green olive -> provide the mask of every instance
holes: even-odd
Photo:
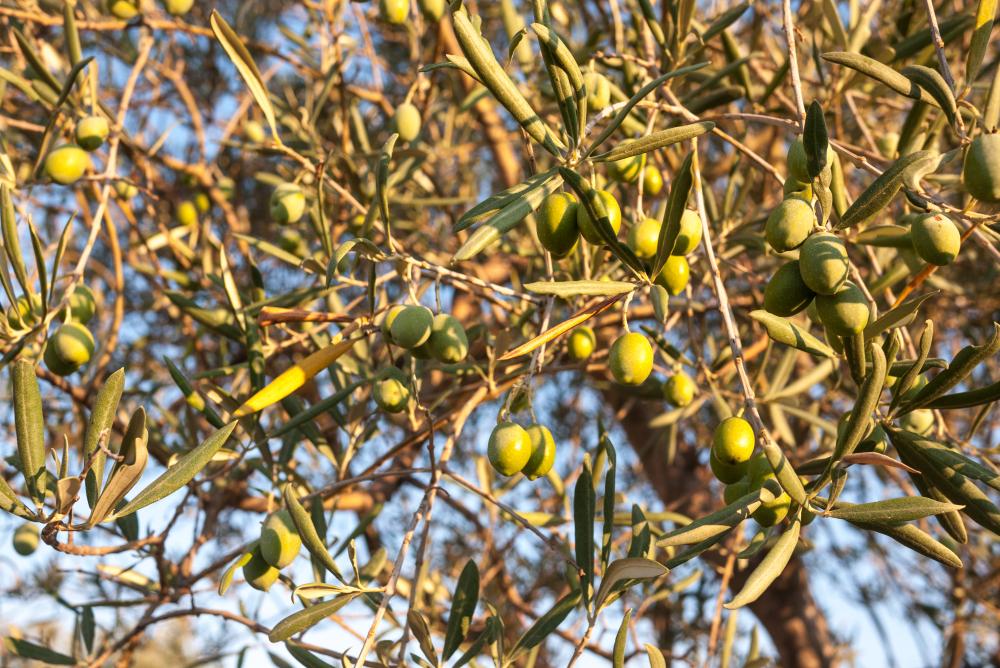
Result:
[[[297,184],[285,182],[277,186],[270,197],[270,210],[271,218],[276,222],[284,224],[289,223],[294,223],[301,219],[306,209],[306,200],[304,192]]]
[[[686,257],[678,255],[670,255],[661,270],[655,278],[655,283],[661,286],[667,290],[669,294],[676,296],[680,294],[685,289],[688,284],[690,276],[690,269]]]
[[[534,480],[547,474],[551,469],[555,461],[556,447],[552,434],[548,428],[539,424],[531,424],[525,430],[529,437],[531,444],[531,453],[527,463],[522,470],[529,480]]]
[[[386,310],[381,322],[380,327],[383,337],[390,343],[395,343],[392,338],[391,331],[392,324],[396,317],[406,308],[405,305],[394,305]]]
[[[645,218],[633,226],[629,231],[627,238],[628,246],[633,250],[637,257],[647,260],[652,259],[656,256],[658,242],[661,226],[661,222],[653,218]]]
[[[432,330],[426,344],[434,358],[441,362],[449,364],[456,364],[465,359],[468,353],[468,340],[466,332],[460,321],[456,318],[447,314],[438,314],[433,318]]]
[[[702,237],[702,225],[701,220],[697,212],[686,208],[679,221],[679,230],[672,254],[676,256],[684,256],[688,255],[695,250],[701,241]]]
[[[922,215],[912,223],[910,233],[913,246],[919,256],[928,263],[939,266],[950,264],[958,255],[961,243],[961,234],[953,222],[946,216],[939,213]]]
[[[280,571],[265,560],[261,553],[260,546],[255,546],[252,551],[252,557],[243,567],[243,574],[246,581],[250,586],[261,591],[268,591],[270,588],[279,577]]]
[[[433,21],[439,21],[444,14],[447,4],[446,0],[418,0],[418,5],[424,16]]]
[[[588,107],[595,112],[599,112],[608,106],[611,98],[610,83],[606,77],[602,74],[593,70],[589,70],[584,73],[583,78],[587,93]]]
[[[523,470],[528,463],[533,450],[531,439],[526,430],[516,423],[506,421],[498,424],[490,435],[487,452],[490,463],[497,472],[505,476],[511,476]]]
[[[862,290],[852,283],[846,282],[834,295],[816,295],[816,302],[817,310],[824,326],[833,334],[843,337],[850,337],[863,331],[869,322],[870,312],[868,302]]]
[[[80,323],[72,322],[60,325],[48,339],[43,356],[46,366],[57,375],[63,376],[71,374],[89,362],[95,349],[95,341],[89,330]]]
[[[382,20],[393,25],[402,25],[408,20],[410,5],[410,0],[380,0],[379,5]]]
[[[813,301],[815,294],[805,283],[800,275],[799,261],[792,261],[781,266],[769,280],[764,292],[764,308],[772,314],[784,317],[788,317],[796,314],[807,308]]]
[[[648,377],[652,370],[654,359],[652,347],[645,336],[638,333],[629,332],[618,337],[612,345],[609,354],[609,366],[613,376],[617,382],[626,385],[641,385]]]
[[[199,219],[198,211],[196,205],[191,200],[183,200],[178,204],[175,215],[178,223],[183,226],[188,227],[194,227],[198,225]]]
[[[747,466],[745,462],[742,463],[730,464],[723,462],[717,458],[713,448],[710,452],[709,461],[710,468],[714,476],[721,482],[728,485],[736,483],[740,481],[746,476]]]
[[[932,430],[934,426],[934,415],[932,410],[928,409],[920,409],[909,412],[899,420],[900,427],[908,431],[923,435],[929,434]]]
[[[265,561],[275,568],[281,569],[292,563],[297,556],[302,546],[302,542],[297,529],[288,511],[283,509],[269,515],[262,525],[259,544],[261,554]]]
[[[557,257],[562,257],[570,253],[576,247],[579,237],[579,229],[577,225],[578,214],[577,210],[579,206],[574,196],[568,193],[554,193],[547,196],[542,202],[536,215],[537,233],[540,242],[544,248]]]
[[[139,6],[140,0],[106,0],[105,5],[107,12],[119,19],[127,20],[133,18],[140,13]]]
[[[756,442],[756,435],[750,423],[741,417],[732,416],[722,421],[714,430],[712,450],[715,457],[722,463],[730,465],[742,464],[749,461],[753,453]]]
[[[418,305],[411,305],[406,307],[393,317],[390,327],[391,338],[396,345],[411,350],[419,346],[429,339],[431,335],[434,319],[432,312],[426,307]]]
[[[67,144],[52,150],[47,156],[44,163],[44,170],[47,176],[55,182],[64,185],[73,184],[83,176],[91,164],[90,159],[86,152],[78,146]]]
[[[812,205],[797,197],[790,197],[783,200],[770,214],[765,225],[765,234],[768,244],[778,252],[785,252],[799,247],[805,242],[817,224],[817,220]]]
[[[646,162],[646,153],[637,155],[608,163],[609,167],[609,174],[611,178],[617,181],[629,183],[636,182],[643,172]],[[632,143],[633,140],[628,140],[619,145],[626,145]]]
[[[800,139],[796,139],[790,144],[786,158],[786,164],[788,171],[789,177],[804,183],[808,183],[812,181],[807,168],[807,159],[804,144]],[[832,148],[828,144],[827,151],[826,169],[830,168],[835,158],[835,153]]]
[[[662,174],[658,168],[653,165],[647,165],[643,172],[643,190],[644,194],[650,197],[654,197],[660,193],[664,184]]]
[[[740,480],[726,485],[723,492],[724,502],[728,505],[732,504],[741,498],[747,495],[750,491],[748,480]]]
[[[255,144],[261,144],[265,142],[267,137],[267,132],[264,127],[260,122],[253,120],[249,120],[244,123],[243,130],[243,137],[249,142]]]
[[[811,235],[802,245],[799,256],[799,269],[802,279],[809,288],[819,295],[832,295],[840,289],[846,281],[849,273],[850,263],[843,240],[829,232],[818,232]]]
[[[15,552],[22,556],[28,556],[35,552],[39,544],[39,529],[37,525],[29,522],[21,525],[14,532],[12,541]]]
[[[72,320],[84,325],[90,321],[96,312],[97,306],[95,296],[92,290],[87,286],[83,284],[77,284],[70,296],[69,303],[70,311]],[[60,318],[63,318],[64,313],[60,313]]]
[[[612,194],[605,190],[595,190],[590,193],[593,202],[599,200],[606,210],[610,225],[615,235],[619,232],[622,220],[620,206]],[[583,237],[591,244],[600,244],[604,243],[584,205],[580,204],[576,208],[577,216],[577,226]]]
[[[971,142],[967,150],[963,166],[962,179],[966,189],[973,198],[984,202],[993,203],[1000,202],[1000,135],[995,134],[981,135]]]
[[[102,116],[89,116],[79,121],[76,126],[75,137],[77,144],[86,151],[93,151],[100,147],[108,137],[110,130],[108,121]]]
[[[570,335],[568,341],[568,351],[571,358],[576,361],[585,361],[591,356],[596,345],[596,337],[594,331],[588,326],[582,325],[574,329]]]
[[[412,142],[419,136],[421,128],[422,121],[420,112],[416,106],[411,103],[402,103],[396,108],[393,120],[393,124],[399,135],[400,140],[407,142]]]
[[[374,401],[383,410],[390,413],[398,413],[405,409],[410,399],[410,392],[405,374],[394,366],[380,372],[376,379],[373,390]]]
[[[188,13],[194,4],[194,0],[163,0],[163,4],[166,11],[173,16],[182,16]]]
[[[665,381],[662,388],[664,398],[672,405],[676,407],[684,407],[689,405],[693,400],[696,390],[696,385],[693,379],[689,375],[682,371],[678,371]]]

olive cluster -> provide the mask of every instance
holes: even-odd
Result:
[[[727,504],[731,503],[751,492],[759,491],[768,481],[776,481],[776,477],[763,452],[754,453],[756,436],[751,424],[742,417],[732,416],[722,421],[715,430],[709,459],[711,471],[719,481],[725,484],[724,497]],[[762,526],[769,527],[783,520],[787,515],[791,502],[789,495],[783,490],[771,500],[761,504],[753,514],[754,519]]]
[[[547,474],[554,464],[556,453],[556,445],[549,428],[539,424],[532,424],[525,428],[512,421],[500,421],[491,433],[488,444],[488,459],[495,470],[503,476],[512,476],[521,472],[531,481]]]
[[[61,145],[50,151],[45,159],[43,167],[45,174],[53,181],[62,185],[71,185],[80,179],[92,165],[88,153],[96,150],[103,145],[110,133],[109,121],[103,116],[93,115],[84,118],[77,122],[74,138],[76,142]]]
[[[139,15],[142,11],[142,0],[106,0],[105,5],[106,12],[118,19],[129,20]],[[160,0],[165,11],[174,16],[182,16],[188,13],[194,5],[194,0]]]
[[[244,578],[252,587],[266,592],[277,579],[281,570],[292,563],[301,549],[302,542],[289,512],[283,509],[269,515],[262,524],[259,539],[250,552],[250,557],[243,565]]]
[[[87,285],[80,284],[75,287],[69,299],[69,306],[58,314],[61,323],[49,336],[45,345],[43,358],[48,369],[56,375],[65,376],[72,374],[89,362],[95,349],[94,337],[86,326],[97,312],[97,304],[94,293]],[[30,328],[41,323],[44,315],[41,295],[33,294],[30,299],[21,296],[5,313],[7,326],[16,329]]]

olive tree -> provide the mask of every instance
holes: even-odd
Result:
[[[1000,60],[991,40],[996,1],[698,2],[691,0],[415,0],[203,3],[190,0],[4,0],[0,165],[2,364],[9,390],[0,468],[0,525],[14,548],[0,553],[0,603],[5,661],[87,666],[184,664],[346,666],[780,665],[810,667],[882,660],[957,666],[1000,662],[998,469],[1000,313]],[[899,635],[925,642],[903,649]]]

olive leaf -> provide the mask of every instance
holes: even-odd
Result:
[[[894,328],[907,326],[913,321],[920,307],[926,300],[935,295],[938,291],[930,291],[908,300],[880,316],[880,317],[866,326],[863,333],[866,341],[873,339],[884,332]]]
[[[74,666],[78,663],[73,657],[57,652],[47,647],[22,639],[9,636],[4,639],[4,645],[9,652],[15,656],[30,660],[34,660],[51,665],[63,665]]]
[[[553,168],[533,175],[523,181],[500,192],[492,195],[477,204],[461,215],[452,228],[456,232],[461,231],[470,227],[477,222],[490,215],[503,210],[510,204],[537,188],[558,175],[558,168]]]
[[[124,385],[125,368],[120,368],[108,377],[97,394],[86,430],[84,440],[84,451],[85,462],[90,462],[85,481],[88,503],[93,510],[100,487],[104,479],[104,472],[106,457],[105,449],[100,446],[102,439],[105,446],[109,443],[109,438]]]
[[[42,80],[53,90],[59,90],[61,85],[45,65],[41,58],[20,29],[14,26],[11,30],[21,52],[34,74]]]
[[[747,578],[742,589],[724,607],[731,610],[742,607],[758,599],[782,572],[789,561],[797,544],[801,527],[800,519],[795,519],[789,528],[781,535],[761,562]]]
[[[897,70],[874,59],[856,52],[828,52],[821,55],[824,60],[850,68],[882,83],[899,94],[938,106],[937,101],[927,92],[918,87],[915,83]]]
[[[124,433],[118,453],[119,458],[113,467],[108,479],[94,505],[85,527],[92,527],[104,521],[138,482],[141,477],[148,459],[146,417],[145,410],[141,407],[134,412]]]
[[[487,617],[485,627],[486,627],[472,643],[466,651],[452,664],[452,668],[460,668],[474,659],[483,651],[483,646],[487,643],[492,643],[495,639],[499,638],[503,630],[501,622],[497,621],[497,617]]]
[[[869,343],[868,356],[873,363],[859,390],[857,399],[852,408],[842,438],[838,438],[834,452],[823,479],[824,481],[844,456],[852,454],[866,434],[871,417],[876,411],[887,373],[886,361],[883,350],[873,343]]]
[[[14,274],[22,288],[25,298],[29,300],[32,293],[32,289],[24,262],[16,225],[15,211],[10,190],[6,184],[1,184],[0,189],[0,231],[2,231],[3,244],[8,258],[14,270]]]
[[[573,590],[557,601],[550,610],[540,617],[536,621],[516,642],[509,653],[511,661],[522,652],[529,650],[543,642],[566,618],[574,610],[581,598],[581,591]]]
[[[445,661],[451,657],[468,635],[469,628],[478,603],[480,587],[480,577],[478,568],[471,558],[466,564],[461,573],[457,582],[451,605],[442,653],[442,657]]]
[[[644,646],[647,656],[649,662],[650,668],[667,668],[666,660],[661,650],[653,645],[648,643],[647,642]]]
[[[528,135],[554,155],[559,155],[560,150],[565,148],[552,131],[531,107],[509,76],[505,73],[478,29],[473,24],[465,10],[459,7],[452,14],[453,25],[459,45],[477,77],[523,128]]]
[[[581,580],[582,593],[585,605],[590,596],[594,577],[594,528],[596,508],[596,497],[594,491],[592,474],[590,468],[589,463],[585,463],[582,471],[575,485],[573,499],[574,541],[576,561],[582,571]]]
[[[807,111],[802,139],[805,150],[808,175],[815,180],[827,165],[827,149],[829,145],[828,134],[822,108],[817,100],[813,100]],[[824,211],[829,209],[824,207]]]
[[[1000,400],[1000,380],[987,386],[973,390],[941,396],[927,403],[927,408],[944,410],[965,408],[993,403]]]
[[[715,123],[710,121],[702,121],[654,132],[639,138],[620,144],[610,151],[592,157],[593,162],[607,162],[620,160],[644,154],[668,146],[692,139],[711,131],[715,127]]]
[[[602,542],[600,556],[600,563],[603,576],[607,576],[608,563],[610,559],[612,538],[614,523],[614,513],[617,466],[617,451],[608,434],[602,419],[598,419],[598,425],[599,439],[598,456],[604,456],[607,462],[607,469],[604,474],[603,514],[604,518],[602,530]],[[599,602],[595,609],[601,608]]]
[[[967,85],[971,86],[977,77],[983,59],[988,47],[997,9],[997,0],[980,0],[977,9],[974,28],[966,58],[965,79]]]
[[[612,653],[612,664],[613,668],[624,668],[625,656],[627,645],[629,625],[632,615],[632,609],[628,608],[625,612],[616,635]]]
[[[334,668],[333,665],[320,659],[316,654],[294,644],[294,641],[284,641],[284,647],[293,658],[306,668]],[[280,665],[274,661],[276,666]]]
[[[772,314],[762,309],[751,311],[750,317],[764,326],[770,338],[778,343],[782,343],[816,356],[835,358],[836,354],[833,349],[803,328],[789,320]]]
[[[881,533],[892,538],[901,544],[922,555],[952,568],[962,568],[963,564],[960,558],[950,549],[916,526],[909,524],[862,522],[855,520],[850,523],[860,528]]]
[[[952,360],[948,367],[939,373],[922,388],[917,393],[913,398],[905,402],[900,408],[900,414],[922,407],[941,396],[967,378],[980,363],[996,354],[1000,349],[1000,324],[994,322],[994,330],[990,339],[981,345],[968,345],[958,352]]]
[[[0,475],[0,510],[11,513],[24,519],[35,519],[35,514],[30,511],[20,500],[3,475]]]
[[[568,90],[567,108],[570,112],[566,129],[575,142],[583,134],[586,125],[587,109],[587,93],[582,73],[576,60],[564,42],[544,24],[535,22],[530,26],[538,37],[547,63],[551,63],[566,78],[551,76],[554,85],[565,85]],[[568,105],[571,98],[573,105]]]
[[[670,571],[659,562],[644,558],[623,558],[611,562],[603,574],[600,586],[594,599],[595,610],[600,610],[609,596],[618,584],[631,580],[653,579],[662,576]]]
[[[218,593],[221,597],[229,588],[237,570],[244,566],[252,560],[254,551],[257,544],[255,540],[239,558],[228,567],[221,577],[218,587]]]
[[[44,501],[47,473],[45,462],[45,431],[40,390],[34,366],[29,360],[19,359],[12,367],[12,393],[18,456],[29,494],[39,507]]]
[[[686,209],[687,202],[693,182],[693,152],[689,152],[674,176],[666,205],[664,209],[657,245],[657,250],[655,260],[653,264],[652,275],[657,276],[674,250],[680,231],[680,225],[681,219]]]
[[[314,559],[338,579],[343,581],[340,570],[327,549],[323,540],[320,536],[310,516],[296,496],[293,485],[288,484],[283,491],[283,500],[298,534],[307,550]]]
[[[957,105],[953,92],[939,72],[926,66],[918,65],[910,65],[903,68],[901,73],[929,94],[938,103],[950,125],[955,126],[958,113]]]
[[[901,157],[888,168],[856,199],[842,216],[838,227],[845,228],[859,225],[871,219],[891,203],[906,179],[908,170],[931,158],[935,155],[932,151],[921,151]]]
[[[701,40],[703,43],[707,42],[717,35],[721,33],[740,18],[743,14],[750,6],[750,2],[742,2],[724,11],[708,25],[707,29],[701,34]]]
[[[926,517],[957,510],[963,507],[950,503],[945,503],[921,496],[890,499],[874,502],[855,504],[840,502],[834,509],[827,511],[826,515],[839,519],[867,523],[897,523],[920,519]]]
[[[764,503],[772,502],[775,496],[774,491],[767,485],[747,494],[719,510],[697,519],[664,535],[655,543],[659,547],[664,548],[697,543],[714,539],[723,535],[746,519]]]
[[[215,36],[243,79],[256,103],[263,113],[276,142],[281,143],[277,127],[275,115],[265,83],[256,63],[239,36],[222,17],[217,10],[213,9],[210,18],[210,26]]]
[[[315,604],[286,617],[273,627],[267,638],[273,643],[284,641],[295,635],[307,630],[344,607],[360,594],[360,590],[343,594],[333,599]]]
[[[624,294],[635,290],[638,286],[634,283],[622,281],[604,281],[581,280],[577,281],[546,281],[527,283],[523,286],[528,291],[539,294],[553,295],[563,297],[588,296],[612,296]]]
[[[112,515],[109,519],[129,515],[166,497],[187,484],[208,464],[219,449],[224,445],[235,428],[237,422],[233,422],[216,431],[199,445],[184,455],[155,480],[142,490],[128,503]]]
[[[1000,474],[980,464],[959,451],[925,437],[911,435],[907,433],[902,433],[897,436],[905,441],[904,449],[913,448],[920,451],[925,458],[936,466],[952,468],[958,475],[979,481],[1000,492]]]
[[[879,247],[912,248],[912,240],[910,236],[910,228],[899,225],[890,224],[870,227],[860,233],[852,239],[854,243]]]
[[[663,28],[650,1],[651,0],[639,0],[639,6],[644,21],[658,46],[665,48],[667,43]]]

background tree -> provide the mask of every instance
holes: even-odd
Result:
[[[0,524],[13,542],[0,556],[5,661],[96,666],[204,662],[291,665],[714,665],[874,665],[878,640],[892,664],[992,665],[1000,661],[998,460],[998,244],[1000,69],[991,37],[996,2],[738,3],[661,0],[452,2],[429,0],[247,2],[1,1],[2,352],[10,390],[0,473]]]

